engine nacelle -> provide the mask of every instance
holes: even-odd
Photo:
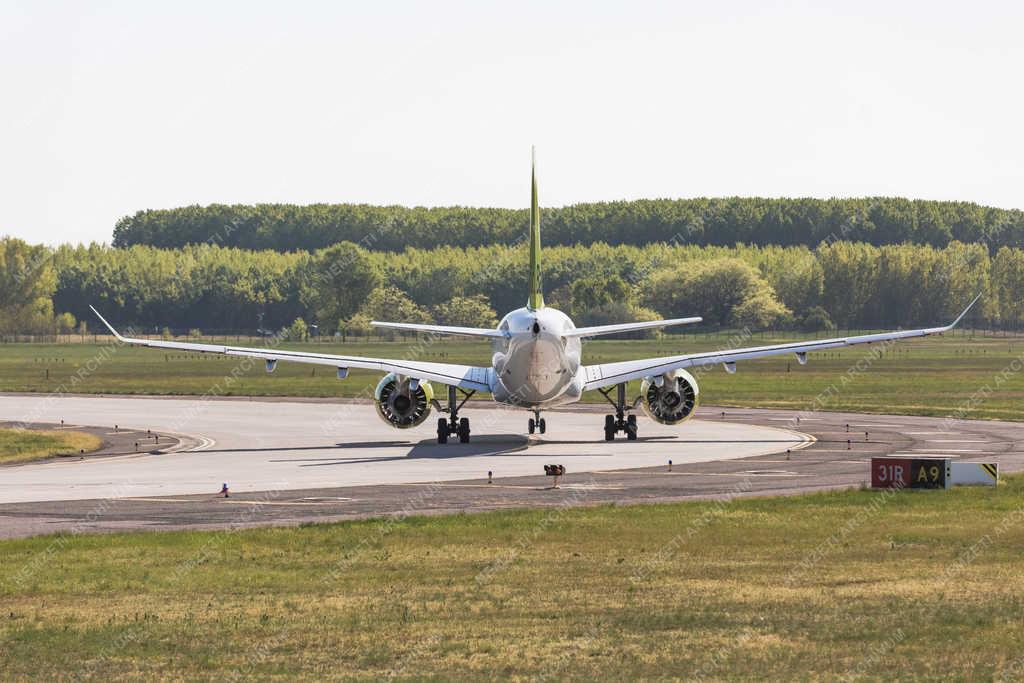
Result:
[[[381,419],[393,427],[403,429],[418,426],[427,419],[431,411],[431,403],[434,398],[433,390],[429,382],[422,381],[413,389],[414,380],[391,373],[382,378],[376,387],[374,396],[376,410]]]
[[[684,370],[680,369],[664,374],[662,382],[657,382],[652,378],[646,378],[641,385],[641,407],[646,415],[657,422],[669,425],[679,424],[692,416],[699,402],[699,389],[695,378]]]

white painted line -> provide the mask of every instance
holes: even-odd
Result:
[[[893,428],[899,428],[903,426],[901,425],[881,423],[872,423],[856,424],[850,423],[850,427],[870,427]]]
[[[264,505],[271,506],[275,505],[284,506],[321,506],[331,504],[328,502],[311,502],[289,501],[258,501],[234,499],[225,499],[223,502],[230,504],[243,505]],[[221,496],[215,496],[218,498]]]
[[[951,435],[956,434],[956,432],[942,431],[908,431],[904,434],[915,435]]]
[[[678,472],[674,471],[668,472],[664,474],[678,475],[701,476],[739,476],[764,478],[773,477],[800,477],[815,476],[810,474],[786,473],[775,473],[769,474],[764,471],[715,472],[694,472],[682,471]]]
[[[922,449],[920,450],[931,452],[938,451],[948,453],[984,453],[991,452],[984,449],[950,449],[939,447],[937,448],[930,448]],[[918,452],[916,449],[910,452]]]
[[[819,453],[830,453],[849,452],[853,452],[858,449],[852,448],[849,449],[843,448],[841,449],[814,449],[805,455],[813,455]],[[854,442],[859,443],[863,444],[863,442]]]
[[[214,439],[200,435],[193,435],[195,438],[200,440],[200,444],[186,452],[198,452],[208,450],[217,443]]]
[[[992,443],[986,440],[972,440],[938,439],[928,439],[927,442],[932,443]]]
[[[131,497],[130,497],[115,498],[114,500],[130,502],[147,502],[170,503],[196,503],[203,502],[203,499],[186,499],[164,498]]]

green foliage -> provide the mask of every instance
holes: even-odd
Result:
[[[837,328],[825,309],[820,306],[813,306],[807,312],[801,320],[800,328],[805,331],[832,331]]]
[[[845,199],[730,198],[664,199],[590,203],[543,210],[544,245],[571,245],[603,242],[614,245],[663,243],[709,245],[753,244],[813,247],[823,241],[861,241],[877,245],[908,242],[943,247],[954,240],[969,242],[987,241],[993,248],[1024,244],[1024,212],[986,207],[966,202],[943,202],[880,197]],[[315,251],[346,240],[375,251],[401,251],[410,247],[431,249],[440,245],[467,247],[513,243],[528,231],[528,210],[454,207],[436,208],[342,204],[291,205],[263,204],[192,206],[166,210],[146,210],[120,219],[114,230],[113,244],[118,247],[146,245],[166,248],[200,244],[286,252],[298,250]],[[434,305],[454,295],[449,294],[436,302],[418,301],[421,305]]]
[[[301,318],[296,318],[287,329],[285,335],[288,340],[293,341],[307,341],[309,338],[309,328],[306,322]]]
[[[380,285],[380,277],[374,265],[369,259],[365,250],[349,242],[342,242],[320,252],[314,256],[312,264],[302,263],[313,277],[304,285],[304,295],[310,306],[319,316],[321,320],[335,320],[349,317],[360,309],[372,291]]]
[[[171,250],[140,246],[119,249],[97,245],[48,249],[6,239],[0,245],[0,332],[53,333],[58,327],[52,312],[67,313],[81,321],[93,321],[92,303],[116,325],[155,335],[165,326],[180,334],[194,326],[209,332],[279,330],[298,318],[319,322],[325,334],[334,321],[347,321],[342,334],[362,334],[370,319],[404,322],[490,320],[527,303],[527,257],[525,245],[372,252],[352,244],[340,244],[318,253],[281,253],[200,245]],[[684,244],[556,246],[544,250],[544,280],[548,304],[566,311],[578,325],[614,323],[657,317],[704,316],[706,326],[805,326],[828,319],[841,328],[929,325],[949,320],[979,291],[987,295],[968,321],[1015,327],[1024,324],[1024,251],[1004,247],[991,258],[985,246],[954,241],[942,249],[908,244],[880,246],[835,240],[811,250],[805,247],[703,246]],[[827,315],[811,314],[819,306]]]
[[[431,317],[426,311],[410,299],[407,295],[397,288],[388,286],[375,289],[368,297],[363,310],[372,320],[392,322],[421,323],[431,323]]]
[[[364,313],[357,313],[349,319],[339,321],[338,330],[345,338],[349,335],[360,336],[367,336],[373,333],[374,329],[371,324],[371,317]]]
[[[165,325],[181,330],[197,325],[205,329],[256,329],[260,314],[265,314],[264,326],[275,329],[285,325],[299,315],[307,315],[307,309],[300,294],[303,284],[308,278],[309,256],[304,254],[281,254],[272,251],[252,252],[206,245],[167,250],[139,246],[128,249],[116,249],[94,244],[87,246],[62,246],[54,252],[53,263],[59,279],[52,301],[56,310],[70,312],[80,320],[95,320],[88,304],[108,313],[112,323],[129,323],[150,331]]]
[[[787,322],[791,313],[776,297],[771,287],[756,268],[738,258],[719,258],[692,264],[688,263],[671,270],[660,271],[651,277],[645,291],[646,303],[669,317],[681,317],[698,314],[707,322],[714,325],[732,324],[741,326],[766,327]]]
[[[77,321],[73,315],[65,312],[56,316],[55,321],[57,331],[61,334],[69,334],[75,331]]]
[[[497,315],[485,296],[481,294],[465,297],[454,297],[449,301],[434,308],[433,315],[437,322],[446,325],[485,328],[495,328],[498,322]]]
[[[1011,324],[1014,328],[1019,327],[1024,318],[1024,250],[1012,249],[1004,247],[998,251],[991,265],[991,280],[994,299],[1000,315],[1004,324]]]
[[[3,237],[0,241],[0,331],[16,331],[42,333],[53,331],[53,304],[51,299],[57,283],[50,250],[43,246],[32,246],[19,239]]]

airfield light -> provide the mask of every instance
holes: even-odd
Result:
[[[561,478],[565,473],[565,469],[564,465],[557,465],[554,464],[550,465],[544,465],[545,475],[554,477],[552,488],[559,488],[559,482]]]

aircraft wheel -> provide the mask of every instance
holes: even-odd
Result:
[[[444,418],[438,418],[437,435],[438,444],[446,444],[449,433],[447,420]]]
[[[528,423],[528,433],[532,435],[535,433],[536,427],[536,423],[534,418],[529,418]]]
[[[626,430],[627,440],[633,441],[637,440],[638,430],[636,415],[629,415],[627,418]]]
[[[616,433],[614,416],[610,415],[606,415],[605,421],[604,432],[606,441],[613,441]]]
[[[470,424],[468,418],[461,418],[459,422],[458,431],[459,439],[461,443],[469,443],[470,439]]]
[[[543,434],[546,432],[546,422],[544,418],[541,418],[538,423],[538,428],[540,433]]]

